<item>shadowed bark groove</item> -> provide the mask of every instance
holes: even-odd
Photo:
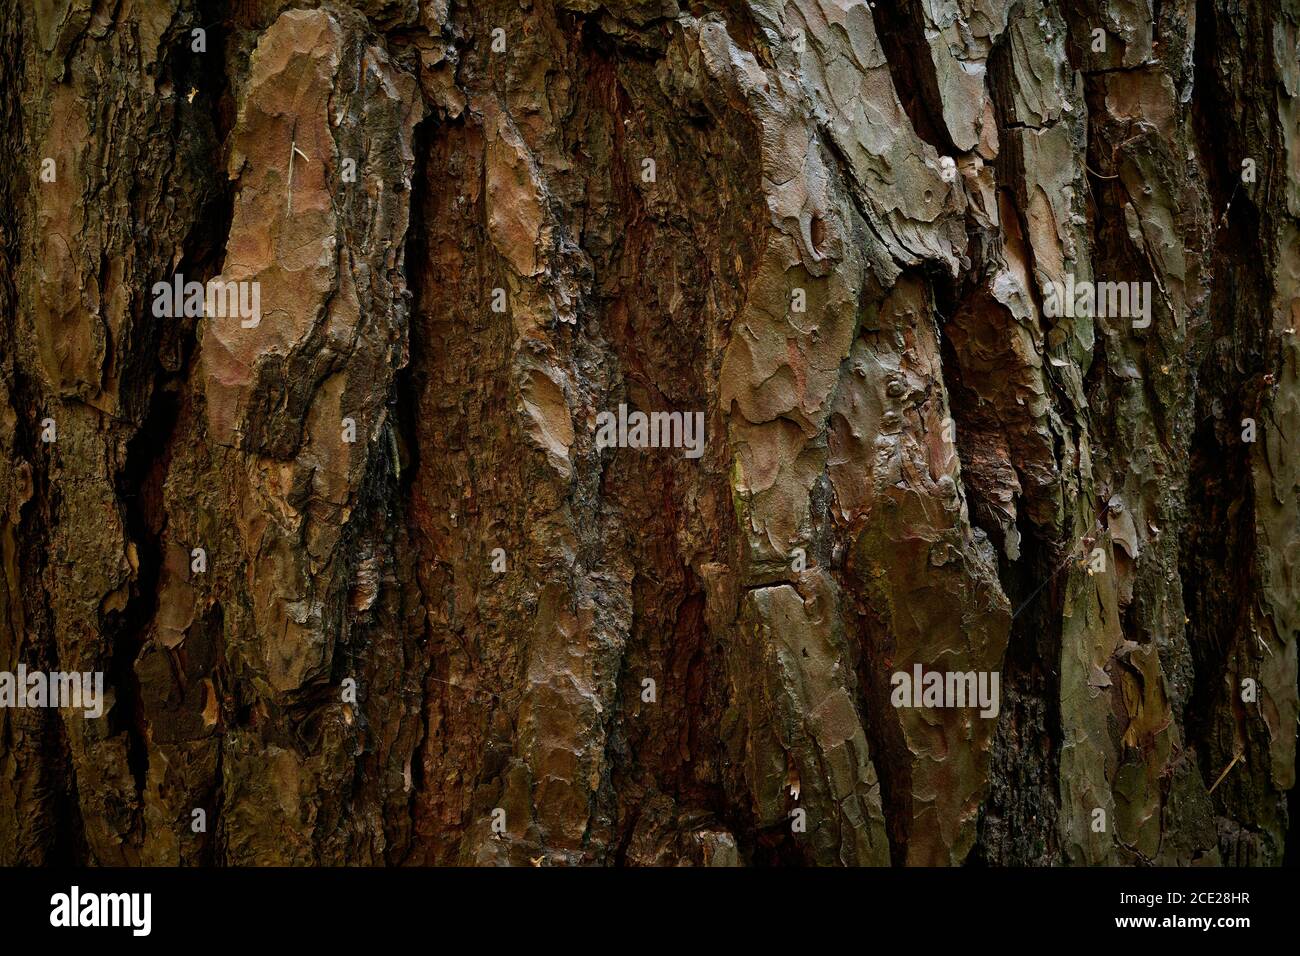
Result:
[[[1295,0],[977,0],[869,4],[860,0],[309,0],[169,0],[116,6],[22,0],[0,33],[0,487],[0,864],[205,865],[886,865],[1281,864],[1293,824],[1300,589],[1300,7]],[[102,673],[103,711],[14,706],[2,682],[19,671]],[[233,311],[171,298],[186,283],[231,285]]]

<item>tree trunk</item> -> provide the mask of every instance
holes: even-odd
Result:
[[[103,709],[0,708],[0,864],[1281,864],[1295,771],[1300,565],[1300,1],[1184,0],[359,0],[301,7],[272,0],[22,0],[0,36],[0,671],[103,673]]]

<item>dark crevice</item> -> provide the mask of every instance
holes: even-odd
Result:
[[[1002,703],[992,749],[989,790],[980,812],[977,841],[968,862],[992,866],[1048,866],[1060,862],[1059,831],[1059,741],[1063,740],[1060,709],[1061,604],[1068,575],[1062,572],[1059,549],[1047,542],[1021,512],[1018,523],[1021,531],[1021,557],[1016,563],[1000,560],[1000,577],[1003,590],[1018,615],[1013,618],[1001,675]]]
[[[1037,524],[1030,514],[1052,505],[1022,473],[1016,441],[997,406],[988,402],[965,380],[970,373],[951,333],[940,337],[943,382],[948,394],[972,528],[987,535],[997,554],[999,583],[1013,613],[1001,671],[1002,702],[992,743],[988,788],[980,811],[976,842],[966,860],[968,865],[1007,866],[1048,865],[1058,861],[1059,755],[1057,743],[1061,738],[1059,657],[1061,637],[1060,612],[1064,597],[1062,563],[1065,550],[1049,523]],[[935,311],[946,329],[964,329],[979,340],[980,328],[993,329],[1011,315],[989,295],[979,272],[963,283],[934,280]],[[1012,562],[1006,555],[1008,531],[1002,526],[1000,493],[1011,491],[1020,556]]]
[[[158,388],[145,423],[127,445],[126,465],[117,477],[116,495],[123,507],[123,521],[129,547],[134,546],[138,567],[125,610],[106,614],[104,630],[112,647],[110,681],[116,692],[111,725],[114,732],[127,734],[128,764],[134,776],[138,795],[144,792],[148,763],[148,735],[144,704],[134,667],[137,657],[148,639],[158,605],[157,587],[162,563],[161,534],[166,521],[162,495],[180,403],[174,390]]]
[[[874,4],[871,12],[895,90],[917,136],[934,147],[940,155],[955,156],[960,152],[953,143],[945,122],[937,77],[929,44],[925,38],[924,14],[920,3],[915,0],[897,0],[897,2],[879,2]]]
[[[126,734],[127,764],[133,776],[138,797],[143,798],[149,763],[147,707],[135,666],[152,635],[159,602],[163,536],[168,522],[164,489],[175,443],[187,439],[178,429],[189,421],[183,410],[197,355],[196,320],[182,316],[158,319],[148,315],[147,299],[136,326],[141,331],[131,377],[140,384],[138,401],[143,402],[140,424],[126,443],[125,463],[114,478],[128,547],[134,547],[136,569],[125,608],[105,614],[103,629],[111,650],[107,679],[117,695],[110,717],[111,732]],[[213,122],[208,112],[218,112],[214,105],[185,114],[178,110],[173,131],[177,144],[172,176],[193,168],[205,170],[198,187],[204,192],[175,273],[202,282],[221,272],[225,240],[233,213],[233,188],[200,157],[210,155],[219,140],[220,118]],[[211,69],[209,64],[224,62],[224,37],[217,27],[207,26],[207,53],[191,52],[188,27],[181,34],[183,40],[162,65],[161,83],[174,84],[180,96],[186,88],[204,90],[215,98],[227,89],[224,71]],[[218,18],[208,8],[207,25]]]
[[[432,110],[412,129],[413,170],[406,241],[403,258],[405,284],[408,294],[407,344],[409,360],[396,374],[393,385],[392,420],[398,451],[399,474],[393,494],[401,520],[405,545],[415,555],[425,555],[430,542],[422,539],[423,533],[415,504],[416,481],[424,464],[421,452],[421,395],[435,370],[428,364],[433,345],[422,338],[425,327],[419,318],[428,307],[429,290],[423,285],[432,255],[428,240],[434,229],[428,220],[431,190],[439,180],[434,174],[434,149],[444,121]],[[388,849],[389,863],[430,862],[422,858],[417,847],[421,796],[433,788],[434,782],[426,777],[426,755],[430,743],[430,702],[427,696],[434,667],[426,622],[417,642],[420,666],[423,670],[422,693],[416,703],[420,728],[410,759],[410,788],[407,801],[412,844]],[[404,602],[424,603],[424,594],[413,562],[408,563],[410,578],[404,581]]]
[[[1267,619],[1257,614],[1256,597],[1260,592],[1252,462],[1255,447],[1242,439],[1242,420],[1253,418],[1262,442],[1276,351],[1270,340],[1272,287],[1266,256],[1261,255],[1261,237],[1273,234],[1250,196],[1255,186],[1241,182],[1240,158],[1250,154],[1249,113],[1243,115],[1226,83],[1236,76],[1236,69],[1221,73],[1220,21],[1213,0],[1198,0],[1194,57],[1193,128],[1210,201],[1213,283],[1196,344],[1200,360],[1191,440],[1187,501],[1188,520],[1180,551],[1180,571],[1186,603],[1186,633],[1195,669],[1187,717],[1187,738],[1200,754],[1199,769],[1207,788],[1240,752],[1245,759],[1213,793],[1216,812],[1238,824],[1219,831],[1224,862],[1239,862],[1241,853],[1278,863],[1281,848],[1267,848],[1255,830],[1286,810],[1269,799],[1269,741],[1253,706],[1240,701],[1240,681],[1248,677],[1260,682],[1260,666],[1268,652],[1255,638],[1256,625],[1267,629]],[[1253,72],[1247,68],[1239,81],[1249,90]],[[1261,180],[1267,155],[1257,155]]]
[[[13,93],[0,99],[0,119],[6,134],[0,142],[0,384],[0,418],[13,411],[12,444],[6,448],[13,478],[24,463],[31,469],[25,482],[26,502],[18,506],[16,516],[0,514],[0,551],[9,567],[0,567],[0,575],[17,577],[18,594],[6,583],[0,584],[0,597],[18,599],[17,609],[3,603],[8,618],[0,622],[2,666],[9,668],[21,661],[31,669],[50,670],[57,668],[54,618],[45,583],[48,579],[49,532],[58,510],[58,493],[49,481],[49,465],[59,446],[40,442],[41,418],[58,415],[17,361],[20,306],[15,281],[22,262],[21,211],[17,198],[38,187],[26,153],[24,103],[24,18],[17,10],[0,20],[0,87]],[[25,748],[16,751],[18,711],[0,710],[0,768],[19,755],[28,760],[39,789],[30,803],[12,806],[15,816],[0,819],[4,842],[0,846],[0,865],[71,865],[87,858],[77,784],[65,724],[56,710],[39,711],[39,726],[24,726]]]
[[[856,611],[858,623],[857,645],[861,649],[856,658],[859,709],[878,782],[892,865],[902,867],[906,861],[913,812],[912,789],[912,755],[907,748],[897,710],[889,705],[891,664],[894,653],[893,640],[888,628],[871,606],[870,602],[858,596]],[[861,586],[845,592],[845,594],[864,594]]]

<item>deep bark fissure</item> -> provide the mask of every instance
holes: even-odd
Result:
[[[896,3],[880,3],[872,8],[872,14],[895,89],[917,135],[936,149],[941,155],[954,156],[959,152],[953,143],[943,116],[942,101],[928,42],[925,37],[924,13],[919,2],[900,0]]]

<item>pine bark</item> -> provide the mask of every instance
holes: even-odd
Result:
[[[95,720],[71,710],[0,709],[0,864],[209,865],[1018,865],[1283,863],[1294,800],[1300,584],[1300,4],[1295,0],[474,0],[247,0],[20,0],[0,29],[0,669],[103,671],[109,704]],[[704,451],[598,447],[597,416],[619,408],[704,414]],[[894,706],[893,674],[927,670],[1000,674],[1000,711]],[[1069,280],[1150,283],[1149,326],[1125,316],[1047,315],[1046,288]],[[257,282],[262,318],[155,314],[155,283]]]

